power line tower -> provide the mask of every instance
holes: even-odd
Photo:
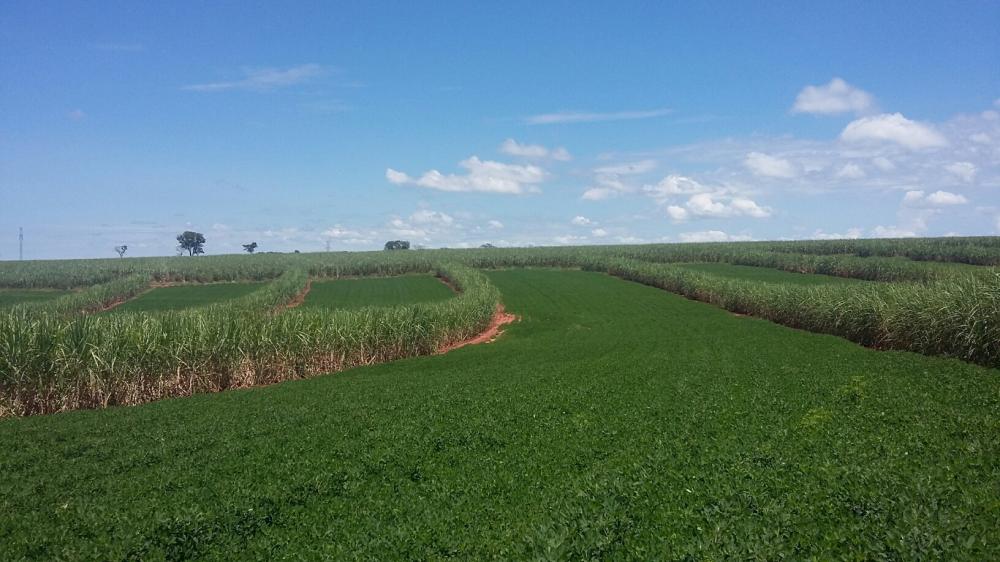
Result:
[[[19,233],[18,237],[19,241],[19,261],[23,261],[23,239],[24,241],[23,227],[19,227]]]

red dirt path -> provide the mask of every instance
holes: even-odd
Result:
[[[485,331],[471,338],[462,341],[450,343],[439,348],[436,353],[441,354],[469,345],[473,345],[494,342],[502,333],[502,327],[518,320],[518,316],[505,312],[503,304],[498,304],[490,324]]]

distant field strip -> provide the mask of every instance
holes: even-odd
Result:
[[[406,275],[393,277],[376,277],[353,279],[342,279],[331,281],[314,280],[301,308],[315,308],[343,309],[358,308],[368,306],[391,306],[442,301],[455,296],[454,292],[440,280],[430,275]]]
[[[155,288],[143,294],[112,309],[111,312],[143,312],[174,311],[220,303],[246,296],[263,287],[262,283],[216,283],[212,284],[194,284]]]
[[[849,278],[805,273],[796,273],[764,267],[741,265],[736,265],[725,263],[679,263],[675,266],[684,269],[729,278],[753,281],[799,285],[820,285],[864,282],[859,280]]]
[[[67,291],[57,290],[36,290],[0,289],[0,308],[21,304],[43,302],[55,299],[69,293]]]
[[[508,310],[522,317],[495,343],[277,385],[106,410],[0,420],[0,551],[6,559],[199,560],[243,559],[672,560],[1000,560],[998,461],[1000,457],[1000,371],[914,353],[873,351],[836,337],[795,330],[594,272],[525,269],[488,272]]]

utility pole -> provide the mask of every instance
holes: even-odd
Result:
[[[330,252],[331,244],[331,242],[328,238],[326,241],[326,252]]]
[[[24,237],[23,232],[23,227],[19,227],[19,237],[18,235],[19,243],[19,261],[23,261],[23,241]]]

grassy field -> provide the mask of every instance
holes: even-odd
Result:
[[[862,348],[839,338],[797,331],[597,273],[535,270],[491,271],[508,309],[522,316],[497,342],[297,382],[122,408],[0,421],[0,549],[8,559],[200,559],[351,558],[386,559],[605,559],[997,559],[1000,494],[1000,372],[952,360]]]
[[[680,263],[676,266],[687,270],[705,273],[728,278],[774,283],[798,285],[821,285],[843,283],[855,283],[863,282],[855,279],[825,275],[794,273],[770,268],[722,263]]]
[[[23,290],[15,289],[0,289],[0,308],[26,303],[32,303],[49,301],[68,294],[69,291],[40,289],[27,289]]]
[[[155,288],[112,309],[111,312],[152,312],[174,310],[181,310],[224,302],[245,296],[263,287],[261,283],[215,283],[211,284],[194,284]]]
[[[454,296],[454,292],[438,279],[429,275],[405,275],[394,277],[375,277],[355,279],[344,279],[332,281],[314,281],[302,306],[308,308],[324,308],[333,309],[356,308],[367,306],[391,306],[417,303],[442,301]]]

